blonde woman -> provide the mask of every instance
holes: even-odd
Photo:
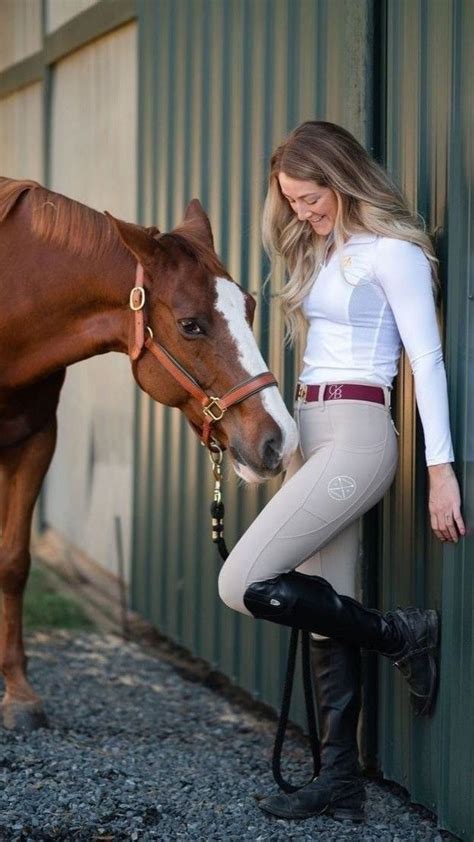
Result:
[[[429,506],[432,529],[441,541],[456,542],[465,534],[450,431],[446,378],[436,314],[437,261],[429,238],[388,176],[348,131],[327,121],[302,123],[273,153],[263,226],[264,242],[273,265],[283,260],[289,280],[281,296],[291,341],[307,327],[302,369],[296,392],[295,413],[300,433],[300,448],[283,485],[240,540],[223,566],[219,580],[219,595],[228,606],[244,614],[313,632],[312,660],[318,704],[321,744],[321,772],[313,782],[292,795],[276,794],[259,803],[265,811],[286,818],[306,818],[324,812],[337,818],[363,819],[365,791],[358,767],[357,725],[360,707],[360,648],[374,650],[390,659],[407,679],[415,714],[427,715],[432,711],[437,685],[438,613],[433,609],[398,608],[387,613],[364,607],[356,599],[359,518],[380,500],[393,481],[398,459],[397,433],[391,417],[390,394],[403,344],[414,374],[417,403],[423,427],[429,480]]]

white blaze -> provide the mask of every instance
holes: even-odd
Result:
[[[239,362],[249,376],[255,376],[268,370],[246,317],[245,298],[237,284],[225,278],[216,278],[217,301],[215,307],[227,322],[229,330],[237,349]],[[267,387],[259,393],[265,411],[271,416],[282,431],[282,460],[285,467],[296,447],[298,439],[297,428],[286,407],[277,387]],[[250,470],[240,466],[239,473],[245,480],[250,481],[256,477],[250,475]]]

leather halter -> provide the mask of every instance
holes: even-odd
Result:
[[[201,388],[197,382],[163,346],[155,341],[150,327],[146,327],[149,336],[145,339],[144,309],[146,296],[144,286],[144,269],[138,262],[136,271],[135,286],[130,292],[129,305],[134,314],[134,331],[133,340],[130,344],[129,355],[132,361],[136,361],[141,355],[144,348],[151,352],[161,364],[185,390],[200,402],[204,416],[204,420],[201,428],[191,422],[194,429],[208,448],[212,448],[211,428],[212,424],[222,419],[227,409],[266,388],[271,386],[278,385],[276,379],[270,371],[249,378],[226,392],[222,397],[210,396]]]

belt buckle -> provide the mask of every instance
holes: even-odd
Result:
[[[296,395],[298,400],[306,401],[308,386],[307,384],[303,383],[298,383],[297,390],[297,395]]]

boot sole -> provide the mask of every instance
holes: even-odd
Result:
[[[428,629],[428,644],[430,651],[428,657],[431,675],[430,689],[426,700],[422,708],[416,710],[415,715],[420,716],[427,716],[432,713],[436,700],[439,681],[439,673],[438,656],[441,632],[441,620],[439,612],[435,610],[429,610]]]
[[[363,822],[365,819],[365,812],[364,808],[357,809],[353,807],[346,808],[328,804],[320,810],[316,811],[298,813],[294,812],[290,813],[283,810],[270,810],[258,803],[259,808],[266,813],[275,817],[293,820],[304,820],[324,815],[332,818],[336,820],[342,820],[349,819],[355,822]]]
[[[363,822],[365,819],[365,812],[362,808],[359,810],[352,808],[339,808],[335,807],[328,810],[328,815],[335,819],[340,821],[349,819],[355,822]]]

